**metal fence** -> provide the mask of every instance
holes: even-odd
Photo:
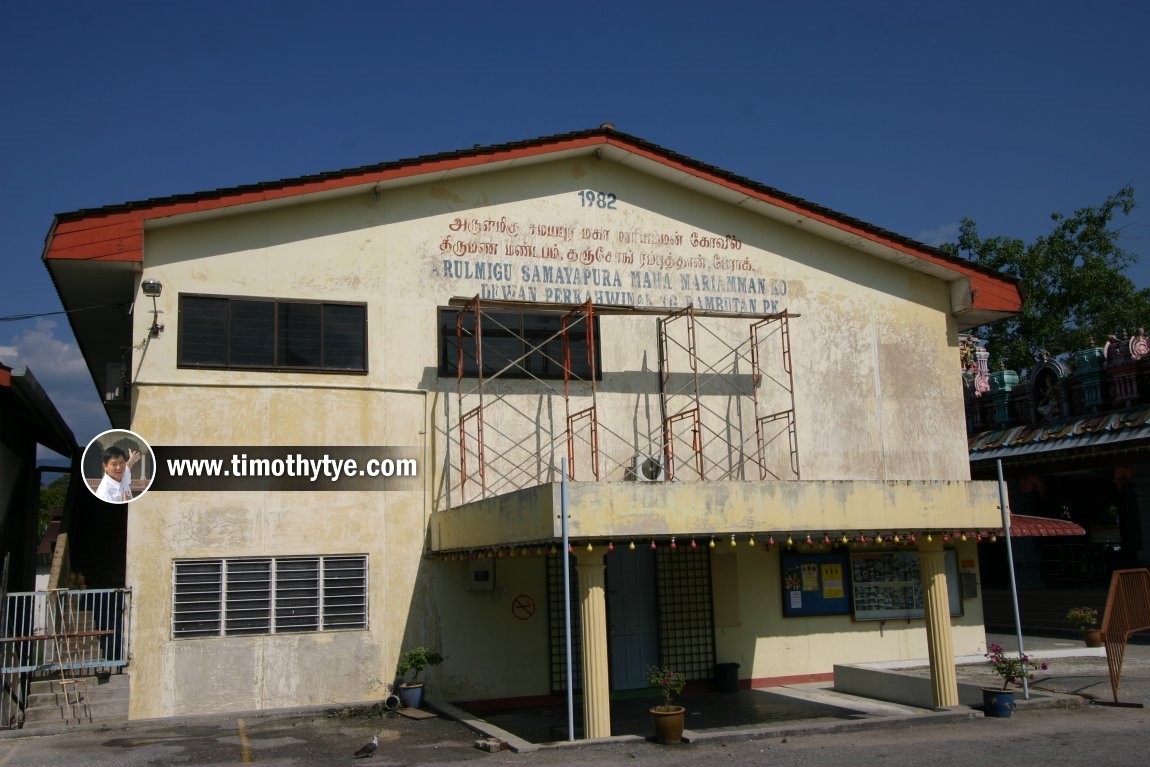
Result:
[[[97,670],[126,666],[130,656],[130,589],[86,589],[10,593],[5,595],[0,638],[0,680],[3,686],[0,698],[0,727],[12,726],[18,722],[26,698],[28,682],[35,676],[45,676],[56,673],[72,677]]]

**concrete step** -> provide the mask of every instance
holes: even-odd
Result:
[[[77,678],[85,681],[76,685],[62,685],[59,678],[44,678],[35,680],[30,683],[29,690],[30,695],[50,693],[59,693],[64,691],[66,687],[88,687],[91,691],[100,690],[106,691],[115,690],[122,690],[126,693],[129,686],[129,674],[111,674],[105,682],[100,682],[97,676],[85,676]]]
[[[118,701],[100,702],[93,702],[87,705],[75,704],[68,706],[39,706],[25,710],[23,729],[70,724],[98,722],[115,722],[126,721],[128,717],[128,699]]]
[[[27,708],[42,706],[54,706],[74,703],[78,700],[84,700],[90,703],[117,700],[130,698],[127,686],[108,689],[92,686],[86,689],[83,685],[78,685],[74,691],[64,692],[53,692],[29,694],[26,704]]]
[[[93,722],[127,722],[129,705],[129,678],[127,674],[114,674],[101,683],[96,676],[80,677],[76,683],[63,685],[59,679],[41,679],[30,682],[29,695],[24,713],[24,729],[34,729],[40,727],[81,724]]]

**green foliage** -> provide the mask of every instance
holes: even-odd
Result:
[[[1066,615],[1066,619],[1076,628],[1084,631],[1098,627],[1099,617],[1098,612],[1095,608],[1084,606],[1071,608]]]
[[[685,679],[682,674],[665,667],[648,666],[648,679],[649,685],[658,689],[663,696],[664,701],[660,708],[666,710],[671,708],[672,696],[681,693],[685,685]]]
[[[1020,316],[984,327],[976,332],[987,341],[994,369],[1001,364],[1016,371],[1031,370],[1046,352],[1052,357],[1101,344],[1111,335],[1136,330],[1140,324],[1150,322],[1150,289],[1139,289],[1121,272],[1136,261],[1136,257],[1119,247],[1121,230],[1112,225],[1116,214],[1128,215],[1135,206],[1134,188],[1125,186],[1100,206],[1083,208],[1070,215],[1052,214],[1053,230],[1028,244],[1019,239],[1003,237],[981,237],[974,221],[963,219],[957,243],[943,245],[943,250],[1019,279],[1024,299]]]
[[[425,667],[438,665],[444,661],[444,657],[424,646],[419,646],[406,651],[401,654],[397,665],[397,675],[405,678],[408,673],[412,674],[409,682],[416,682]]]
[[[41,539],[51,519],[51,512],[55,509],[63,509],[66,500],[69,478],[66,473],[47,485],[42,487],[40,491],[39,508],[39,522],[37,540]]]
[[[1006,690],[1011,683],[1021,683],[1023,679],[1029,680],[1033,678],[1033,670],[1047,670],[1049,665],[1044,662],[1039,665],[1031,661],[1028,655],[1024,654],[1012,656],[1008,655],[1002,646],[993,643],[988,645],[988,650],[984,655],[989,661],[995,673],[1002,677],[1004,681],[1002,690]]]

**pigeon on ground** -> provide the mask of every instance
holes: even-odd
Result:
[[[363,746],[355,752],[354,757],[359,758],[370,757],[378,749],[378,736],[373,734],[371,741]]]

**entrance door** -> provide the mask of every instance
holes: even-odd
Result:
[[[633,551],[621,548],[606,558],[607,603],[611,682],[613,690],[647,688],[647,666],[658,664],[658,641],[657,600],[654,552],[640,546]]]

